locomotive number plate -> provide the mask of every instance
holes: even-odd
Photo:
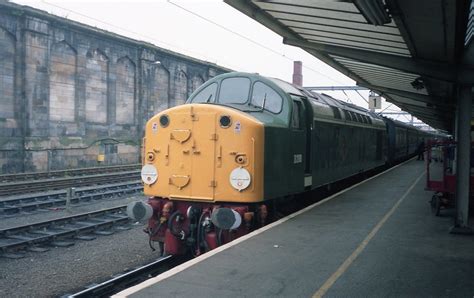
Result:
[[[295,154],[294,157],[294,164],[302,163],[302,154]]]

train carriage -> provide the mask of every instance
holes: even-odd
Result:
[[[387,118],[382,118],[386,124],[388,137],[387,140],[388,144],[387,145],[389,149],[388,154],[388,159],[391,164],[393,164],[415,154],[419,145],[424,139],[426,137],[428,137],[432,134],[427,134],[412,126],[399,121]]]

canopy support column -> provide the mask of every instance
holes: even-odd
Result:
[[[456,157],[456,211],[455,224],[450,233],[471,233],[474,231],[468,226],[469,210],[470,188],[470,154],[471,148],[470,129],[472,102],[472,85],[461,85],[459,89],[457,105],[456,130],[456,140],[457,142]]]

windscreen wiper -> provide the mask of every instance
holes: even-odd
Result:
[[[263,111],[265,106],[266,100],[267,99],[266,96],[267,95],[265,92],[264,96],[261,108],[262,113]]]
[[[264,110],[264,109],[266,102],[266,93],[265,93],[262,103],[262,105],[260,106],[258,106],[252,103],[252,99],[251,101],[249,101],[248,105],[252,107],[256,108],[259,110],[251,111],[252,112],[263,112]]]

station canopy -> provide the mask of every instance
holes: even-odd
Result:
[[[435,128],[453,132],[455,119],[457,91],[460,84],[472,85],[474,81],[474,3],[469,0],[341,0],[275,0],[254,1],[242,0],[224,0],[228,4],[282,36],[285,44],[299,47],[356,81],[358,85],[374,90],[391,102]]]

